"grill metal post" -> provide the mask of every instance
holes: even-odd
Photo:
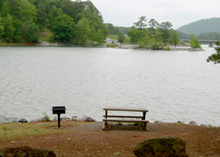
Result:
[[[52,110],[53,114],[57,114],[58,118],[58,128],[60,128],[60,116],[61,114],[65,114],[65,110],[66,110],[65,106],[56,106],[52,108]]]
[[[60,128],[60,114],[56,114],[58,115],[58,128]]]

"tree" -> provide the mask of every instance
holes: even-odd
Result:
[[[6,17],[4,19],[4,25],[3,23],[4,29],[4,37],[3,35],[4,40],[6,40],[8,42],[12,42],[13,40],[13,34],[15,30],[14,26],[13,25],[13,20],[12,16],[8,13]]]
[[[91,31],[89,22],[88,21],[86,18],[83,18],[79,21],[78,22],[76,26],[76,43],[80,45],[84,45],[82,46],[86,45],[88,39],[89,39]]]
[[[63,9],[64,14],[66,14],[70,16],[74,19],[76,20],[75,11],[76,11],[74,7],[74,5],[75,7],[77,3],[78,5],[78,2],[74,2],[70,0],[62,0],[60,6],[61,4],[62,11]],[[77,23],[77,21],[74,22]],[[79,8],[81,8],[80,6]],[[77,16],[77,13],[76,14]]]
[[[55,20],[55,22],[53,28],[53,32],[55,36],[55,38],[62,42],[72,42],[75,37],[75,24],[73,18],[72,18],[68,15],[63,14],[63,15],[58,16]]]
[[[147,20],[145,16],[142,16],[138,19],[140,20],[133,24],[137,27],[135,28],[143,29],[147,27],[147,23],[146,25]]]
[[[172,30],[170,34],[169,41],[170,43],[176,47],[180,41],[179,38],[179,36],[177,32],[178,31]]]
[[[159,23],[154,19],[150,19],[149,24],[148,33],[151,37],[155,38],[156,36],[156,30],[158,29],[159,25]]]
[[[27,0],[21,0],[19,1],[18,2],[18,8],[16,14],[17,14],[17,18],[22,21],[26,21],[35,22],[37,19],[37,11],[36,6],[35,6],[32,4]]]
[[[109,32],[109,31],[106,24],[103,23],[103,20],[101,15],[97,8],[95,7],[91,1],[85,1],[84,4],[85,5],[84,8],[85,8],[79,15],[78,13],[78,17],[85,17],[88,21],[89,22],[91,27],[95,27],[94,28],[97,33],[100,28],[103,32],[105,37],[103,38],[107,38],[106,37]]]
[[[2,37],[4,34],[4,28],[3,23],[3,19],[0,15],[0,39],[2,39]]]
[[[160,32],[161,30],[161,35],[162,39],[165,44],[166,45],[168,41],[170,34],[170,33],[172,29],[172,24],[168,21],[166,22],[162,22],[159,27]]]
[[[120,31],[121,32],[119,28],[114,26],[113,24],[109,23],[106,24],[106,25],[109,31],[109,34],[118,35],[119,35]]]
[[[105,35],[102,29],[98,29],[95,33],[94,37],[93,35],[93,40],[92,41],[98,44],[104,43]]]
[[[131,39],[131,42],[139,42],[143,39],[141,38],[144,38],[147,34],[148,33],[146,29],[138,29],[134,26],[133,26],[128,33],[128,35]]]
[[[124,42],[125,38],[125,34],[122,32],[120,32],[118,36],[118,41],[122,43]]]
[[[207,62],[211,62],[210,61],[214,62],[214,64],[219,64],[220,62],[220,41],[216,42],[217,47],[216,45],[216,48],[215,46],[216,54],[212,54],[212,55],[208,57]]]
[[[57,17],[63,14],[63,12],[61,8],[57,8],[54,4],[50,10],[49,9],[48,17],[49,23],[49,27],[52,27],[54,24],[56,16]]]
[[[1,9],[1,15],[2,17],[6,17],[10,10],[9,3],[8,2],[4,2]]]
[[[39,39],[39,31],[38,27],[35,23],[31,22],[33,23],[28,24],[28,28],[26,34],[25,32],[26,36],[26,37],[22,39],[25,39],[26,42],[31,43],[37,43]]]
[[[191,34],[190,37],[189,43],[192,49],[201,48],[200,42],[199,41],[197,37],[195,36],[197,35]]]
[[[44,3],[42,2],[38,4],[37,9],[37,14],[38,12],[37,16],[38,14],[37,19],[37,23],[39,27],[41,30],[46,27],[47,27],[48,23],[47,15],[46,11],[46,7]]]

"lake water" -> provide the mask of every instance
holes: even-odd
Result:
[[[31,120],[43,117],[43,111],[52,119],[57,115],[52,115],[52,106],[64,106],[67,108],[65,116],[71,117],[76,116],[79,118],[86,116],[90,116],[100,122],[104,113],[103,107],[107,106],[126,107],[134,107],[147,108],[149,111],[146,118],[151,122],[157,121],[170,122],[174,122],[181,121],[188,124],[191,121],[195,121],[199,124],[208,124],[220,126],[220,65],[216,65],[206,62],[207,57],[216,51],[212,48],[205,47],[205,51],[192,52],[186,51],[153,51],[125,49],[103,48],[87,48],[65,47],[0,47],[0,116],[24,118]]]

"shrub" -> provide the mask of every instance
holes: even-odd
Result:
[[[110,47],[116,47],[118,45],[114,44],[108,44],[105,46]]]

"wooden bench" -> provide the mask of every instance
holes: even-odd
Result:
[[[135,123],[139,123],[141,124],[141,128],[145,130],[148,130],[147,126],[148,125],[146,124],[150,122],[147,120],[145,120],[146,116],[146,114],[148,111],[147,109],[139,108],[128,108],[112,107],[106,107],[102,109],[105,110],[105,115],[103,115],[104,119],[103,120],[103,124],[102,129],[105,130],[110,128],[110,124],[109,126],[108,122],[122,122]],[[118,111],[135,112],[141,112],[144,114],[140,115],[136,116],[137,115],[110,115],[109,116],[108,111]]]

